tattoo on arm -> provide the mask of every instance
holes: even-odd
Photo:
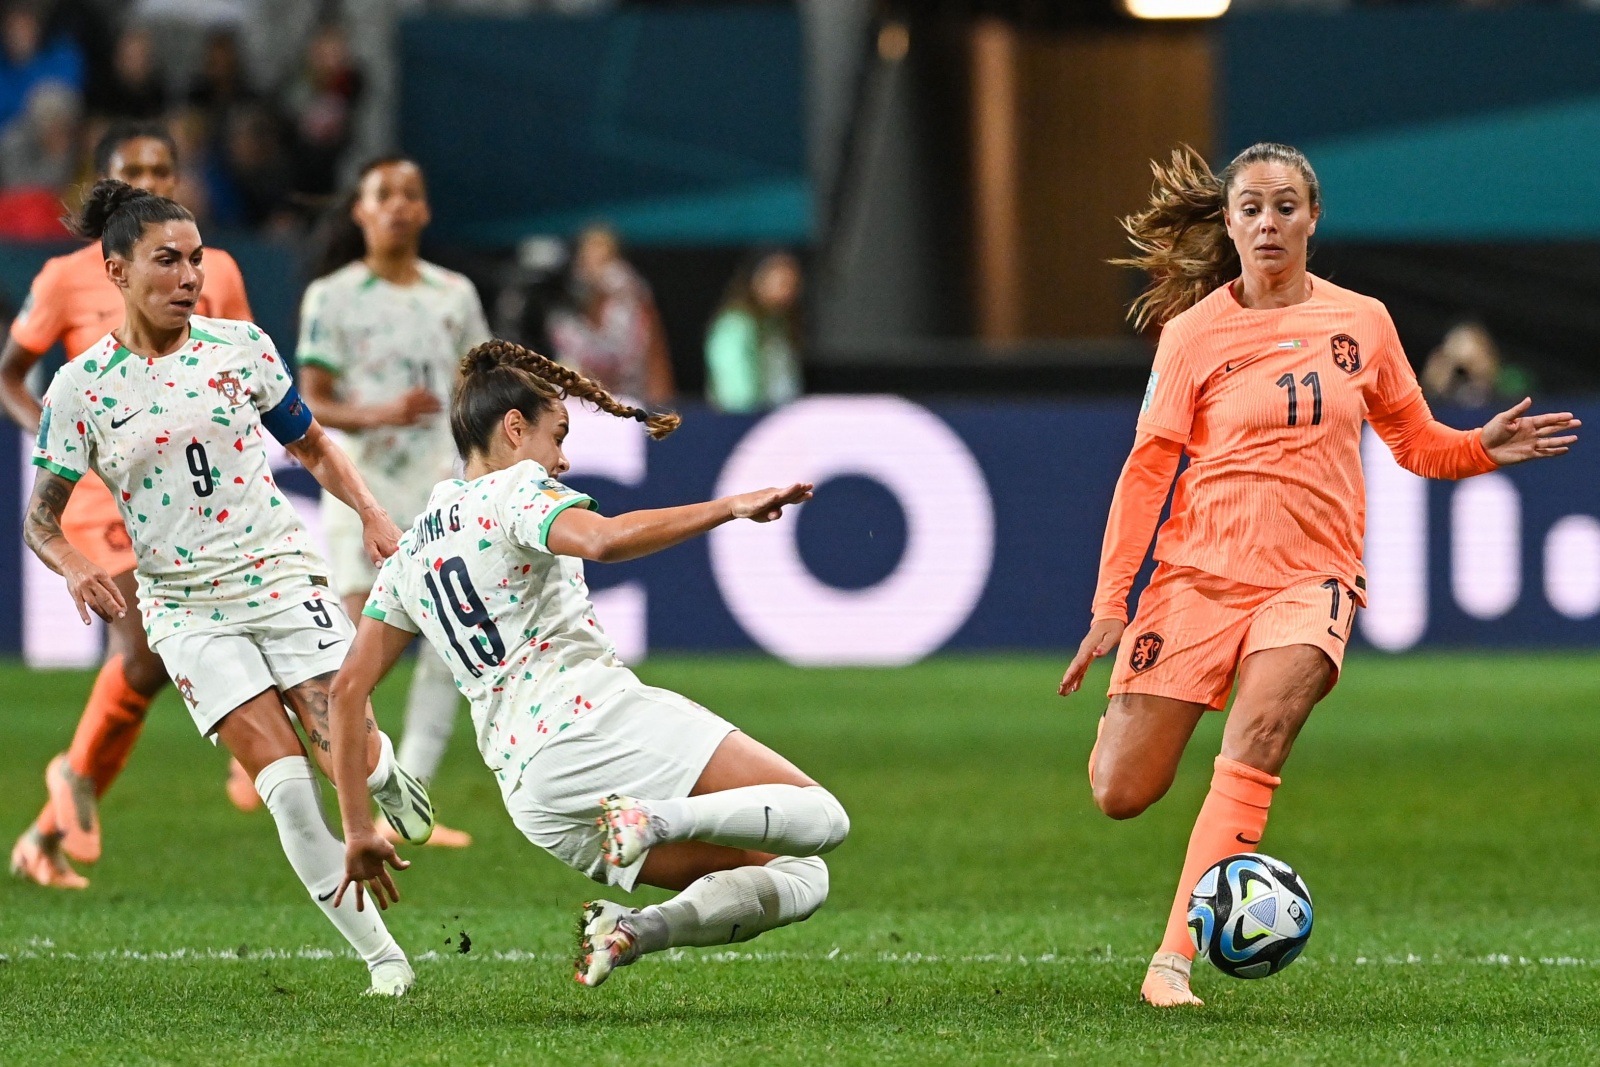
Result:
[[[43,558],[44,547],[53,541],[64,536],[60,524],[60,517],[74,488],[74,483],[55,473],[42,470],[36,480],[24,524],[24,540],[29,547]]]

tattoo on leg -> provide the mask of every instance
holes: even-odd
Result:
[[[306,731],[307,738],[311,745],[324,753],[331,753],[331,732],[329,718],[329,692],[335,673],[331,672],[296,685],[284,694]]]

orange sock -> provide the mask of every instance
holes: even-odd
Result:
[[[140,734],[152,698],[143,696],[129,686],[123,671],[122,656],[112,656],[102,667],[81,717],[68,752],[68,764],[76,774],[93,778],[97,796],[104,794],[123,769]]]
[[[1194,950],[1187,923],[1189,900],[1194,885],[1207,868],[1229,855],[1255,851],[1263,835],[1274,790],[1282,783],[1279,777],[1219,755],[1214,762],[1215,770],[1210,790],[1202,806],[1191,835],[1176,895],[1160,950],[1193,958]]]

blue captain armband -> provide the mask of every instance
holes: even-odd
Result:
[[[302,399],[294,385],[290,384],[286,393],[278,405],[261,415],[261,424],[272,436],[285,446],[293,444],[305,436],[313,420],[312,412]]]

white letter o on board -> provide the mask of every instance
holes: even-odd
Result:
[[[732,452],[718,480],[718,496],[804,481],[819,484],[837,476],[856,475],[876,480],[892,492],[906,516],[907,543],[896,569],[880,583],[864,589],[837,589],[816,579],[807,569],[798,550],[796,519],[791,515],[772,525],[735,520],[710,534],[710,562],[721,592],[734,618],[761,647],[788,662],[801,665],[896,665],[912,662],[936,650],[964,624],[984,591],[993,561],[994,514],[986,479],[969,449],[943,421],[921,406],[897,397],[808,397],[776,412],[757,424]]]

